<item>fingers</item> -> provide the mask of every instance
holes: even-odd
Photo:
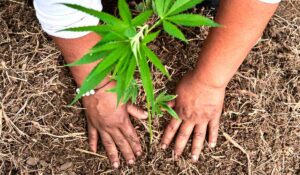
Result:
[[[169,124],[168,125],[164,132],[161,143],[161,147],[162,149],[166,149],[168,147],[176,133],[182,121],[181,120],[177,120],[173,118]]]
[[[176,138],[175,147],[175,154],[176,156],[180,156],[182,153],[185,147],[192,132],[194,127],[194,124],[185,121],[181,126]]]
[[[123,156],[126,160],[126,162],[130,165],[134,164],[135,160],[135,157],[130,145],[124,136],[121,132],[120,130],[114,130],[111,134],[112,137],[114,141],[117,145],[121,152]]]
[[[129,143],[133,151],[136,156],[140,156],[142,153],[142,149],[139,138],[133,126],[129,120],[128,119],[128,124],[127,124],[120,128],[121,131]]]
[[[132,116],[138,119],[147,119],[148,117],[148,113],[145,111],[141,109],[130,103],[128,103],[127,106],[127,112]]]
[[[98,132],[96,128],[88,122],[88,136],[89,144],[91,151],[96,152],[97,150],[98,136]]]
[[[167,103],[169,107],[170,106],[171,108],[175,107],[175,100],[171,100],[173,101],[170,101]]]
[[[217,119],[210,121],[208,125],[209,129],[209,134],[208,139],[209,145],[212,149],[213,148],[216,146],[218,134],[219,124],[219,120],[217,117]]]
[[[205,124],[199,124],[195,126],[194,131],[192,145],[192,159],[195,163],[198,159],[200,154],[203,147],[203,145],[206,135],[207,123],[203,123]]]
[[[110,135],[106,132],[105,131],[101,131],[100,134],[102,141],[103,144],[106,151],[106,153],[111,163],[114,168],[118,168],[120,164],[120,161],[118,155],[118,151],[114,141]]]

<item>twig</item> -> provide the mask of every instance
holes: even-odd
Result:
[[[81,149],[78,148],[74,150],[77,151],[84,153],[89,154],[100,157],[104,159],[107,159],[107,157],[93,152]]]
[[[25,5],[24,4],[23,2],[19,2],[14,0],[8,0],[11,2],[16,3],[21,5]]]
[[[6,154],[0,153],[0,157],[10,157],[10,155]]]
[[[235,141],[231,138],[233,137],[230,137],[227,133],[223,132],[223,136],[231,143],[237,148],[239,149],[246,155],[248,163],[248,175],[251,175],[252,173],[251,166],[251,162],[249,153],[241,146]]]
[[[2,120],[3,114],[2,113],[2,109],[0,109],[0,137],[2,133]]]
[[[3,104],[1,104],[1,109],[2,107],[1,113],[2,117],[1,118],[3,117],[8,127],[13,127],[11,128],[15,129],[16,132],[22,136],[24,136],[29,137],[29,136],[17,127],[9,117],[8,118],[4,111],[3,108],[4,110]]]
[[[24,104],[19,110],[16,114],[20,114],[20,112],[22,112],[25,108],[26,107],[28,102],[30,98],[30,95],[26,100]]]
[[[63,138],[76,137],[83,138],[87,138],[85,137],[80,137],[86,133],[72,133],[65,135],[56,135],[49,133],[45,132],[47,133],[41,133],[39,134],[45,135],[52,136],[50,137]]]

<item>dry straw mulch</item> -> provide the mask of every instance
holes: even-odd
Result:
[[[113,170],[109,165],[102,147],[97,154],[91,154],[88,150],[85,118],[79,102],[70,108],[68,105],[74,96],[74,83],[67,69],[63,65],[62,57],[49,38],[42,32],[34,14],[34,10],[26,5],[21,1],[7,0],[0,3],[0,142],[0,174],[93,174],[98,173],[115,174],[246,174],[249,170],[254,174],[300,174],[299,164],[300,130],[300,7],[300,0],[287,0],[281,3],[280,7],[269,24],[261,40],[253,49],[229,85],[221,123],[219,141],[216,149],[212,150],[206,147],[203,152],[200,162],[196,164],[190,163],[188,147],[179,161],[174,161],[171,148],[163,153],[157,146],[168,118],[162,118],[154,122],[154,143],[149,147],[149,139],[145,127],[145,122],[133,121],[141,137],[146,154],[132,167],[122,166],[121,170]],[[172,93],[176,83],[184,73],[193,68],[197,56],[207,32],[206,28],[200,29],[186,29],[185,32],[191,41],[189,46],[164,36],[153,44],[152,48],[163,58],[173,76],[173,81],[169,82],[160,74],[153,70],[155,85],[158,89],[168,88]],[[205,14],[210,15],[210,10],[203,10]],[[138,103],[143,104],[143,94]]]

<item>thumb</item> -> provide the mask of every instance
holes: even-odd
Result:
[[[169,107],[173,108],[174,106],[175,108],[175,100],[171,100],[173,101],[170,101],[167,103]]]
[[[132,116],[138,119],[146,119],[148,118],[148,114],[147,111],[145,111],[130,103],[128,103],[126,107],[127,107],[127,112]]]

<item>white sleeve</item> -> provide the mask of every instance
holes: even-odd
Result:
[[[70,8],[58,3],[69,3],[81,5],[85,7],[90,8],[101,11],[102,7],[101,0],[34,0],[34,6],[36,11],[36,15],[44,31],[50,35],[62,38],[77,38],[85,35],[89,32],[57,32],[60,30],[70,27],[75,27],[93,25],[97,25],[99,21],[98,19],[92,16]],[[267,3],[278,3],[282,0],[259,0]]]
[[[259,0],[266,3],[278,3],[282,0]]]
[[[85,35],[90,32],[64,32],[66,31],[59,32],[57,31],[70,27],[75,27],[92,25],[96,25],[100,22],[98,19],[92,16],[74,9],[73,9],[58,3],[68,3],[77,4],[85,7],[90,8],[101,11],[102,7],[101,0],[34,0],[34,5],[37,17],[41,25],[43,30],[50,35],[57,37],[64,38],[77,38]]]

